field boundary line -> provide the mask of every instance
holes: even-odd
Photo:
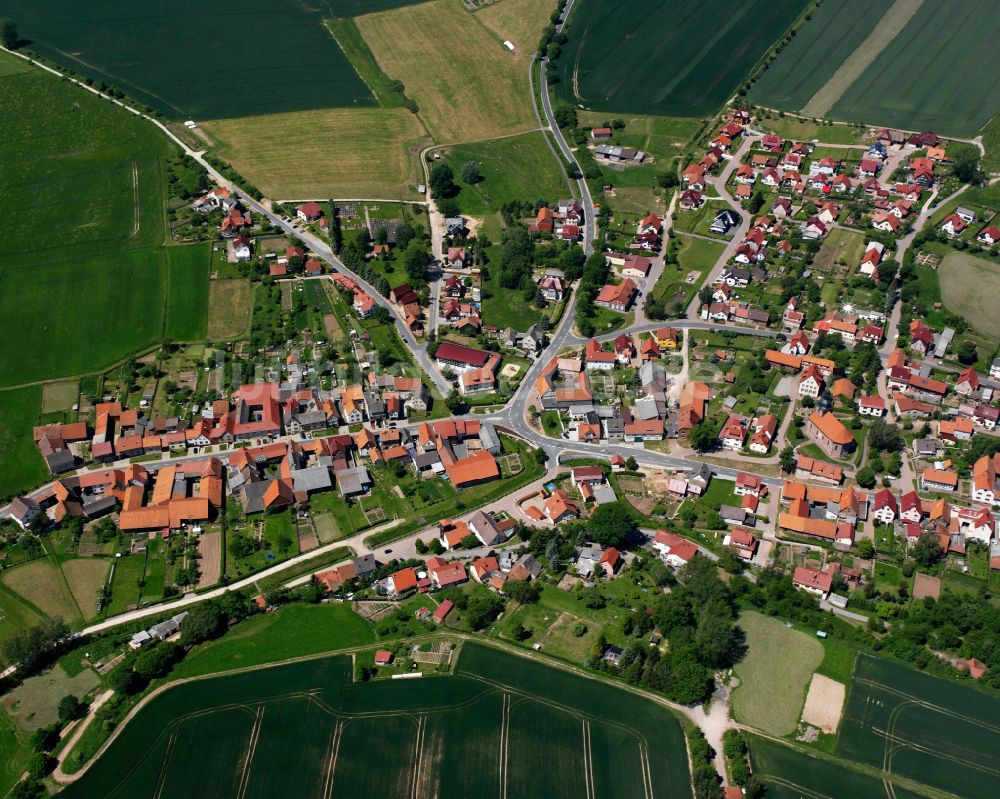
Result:
[[[244,799],[248,788],[253,757],[259,740],[261,724],[264,712],[264,703],[258,706],[247,750],[245,763],[244,764],[237,793],[237,799]]]
[[[156,789],[154,793],[154,799],[160,799],[166,779],[169,762],[176,740],[178,732],[176,726],[171,733],[162,762],[156,785]]]
[[[904,708],[909,704],[917,705],[983,728],[1000,735],[1000,725],[994,725],[988,722],[970,717],[891,687],[868,678],[856,678],[855,682],[870,686],[896,696],[909,700],[897,706],[898,710]]]
[[[426,731],[426,724],[427,718],[426,714],[421,714],[417,719],[417,729],[414,741],[413,766],[412,771],[410,795],[412,799],[418,799],[420,792],[420,780],[423,761],[424,743]]]
[[[328,799],[332,796],[333,780],[341,741],[345,724],[343,720],[339,720],[334,727],[328,746],[328,754],[325,766],[324,783],[322,795],[323,799]]]
[[[758,779],[763,782],[769,782],[801,793],[804,799],[833,799],[835,798],[805,788],[787,779],[764,774],[757,774]]]
[[[644,742],[640,742],[640,762],[643,780],[643,787],[645,799],[654,799],[654,792],[650,765],[649,752],[648,748]]]
[[[140,225],[140,203],[138,181],[139,183],[137,162],[133,159],[131,163],[133,198],[133,207],[134,219],[133,230],[129,238],[133,238],[139,233]]]
[[[503,691],[502,696],[500,748],[499,756],[500,760],[499,764],[500,782],[500,799],[506,799],[507,791],[508,750],[510,726],[509,722],[511,705],[511,694]]]

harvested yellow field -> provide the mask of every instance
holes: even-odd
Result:
[[[550,4],[536,0],[502,0],[484,7],[474,13],[474,18],[503,40],[509,41],[515,46],[514,57],[523,64],[526,70],[532,54],[536,49],[553,9]]]
[[[482,140],[537,128],[530,96],[526,62],[504,48],[500,37],[476,19],[486,11],[470,13],[454,0],[434,0],[426,3],[358,17],[355,22],[382,69],[390,78],[402,81],[407,95],[417,103],[421,117],[438,144]],[[497,14],[510,14],[500,9],[510,0],[504,0],[498,5]]]
[[[308,198],[404,198],[413,193],[409,186],[422,181],[418,152],[425,144],[426,135],[418,118],[405,109],[357,108],[324,109],[202,122],[202,127],[217,143],[217,155],[227,161],[268,197],[277,200]]]

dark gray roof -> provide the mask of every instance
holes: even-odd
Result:
[[[362,575],[367,574],[377,569],[377,563],[374,555],[372,553],[357,557],[352,561],[358,575]]]
[[[329,470],[324,466],[315,466],[304,469],[297,470],[292,472],[293,485],[293,489],[296,493],[301,492],[309,492],[332,488],[332,480]]]

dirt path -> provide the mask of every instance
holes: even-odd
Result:
[[[57,764],[52,776],[57,782],[64,783],[69,782],[75,779],[74,775],[66,774],[62,769],[63,761],[74,748],[95,717],[97,712],[111,697],[115,691],[108,690],[98,696],[90,706],[87,715],[74,727],[68,740],[61,750],[57,757]]]
[[[896,37],[922,5],[925,0],[896,0],[870,34],[864,39],[829,79],[802,108],[802,114],[809,117],[824,117],[849,87],[869,69],[876,58]]]

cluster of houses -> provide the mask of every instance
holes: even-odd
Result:
[[[539,208],[534,219],[528,225],[529,231],[550,235],[567,242],[575,242],[583,239],[585,217],[582,205],[578,199],[561,199],[554,207],[544,206]]]
[[[633,443],[662,440],[666,436],[669,413],[668,392],[670,381],[664,365],[657,360],[677,348],[682,337],[676,328],[663,327],[642,338],[637,349],[634,337],[623,334],[605,346],[595,339],[588,340],[580,357],[556,357],[547,362],[534,385],[540,409],[559,411],[569,417],[568,438],[580,441],[623,441]],[[638,366],[638,382],[634,401],[629,405],[607,405],[596,403],[591,383],[593,374],[599,376],[619,368]]]
[[[963,206],[959,206],[945,218],[940,225],[940,231],[949,238],[960,238],[969,230],[969,226],[976,222],[977,218],[976,212]],[[983,247],[992,248],[1000,242],[1000,229],[991,219],[987,224],[983,225],[975,236],[975,240]]]
[[[34,429],[34,438],[52,474],[70,471],[85,462],[104,463],[163,453],[182,454],[192,448],[271,439],[365,422],[381,426],[404,419],[408,409],[424,412],[428,409],[429,393],[420,379],[394,375],[379,375],[370,370],[364,384],[354,384],[326,390],[302,388],[298,382],[245,384],[235,391],[230,399],[220,399],[206,405],[192,423],[181,417],[151,418],[142,409],[126,409],[117,401],[96,403],[93,431],[85,422],[39,426]]]

